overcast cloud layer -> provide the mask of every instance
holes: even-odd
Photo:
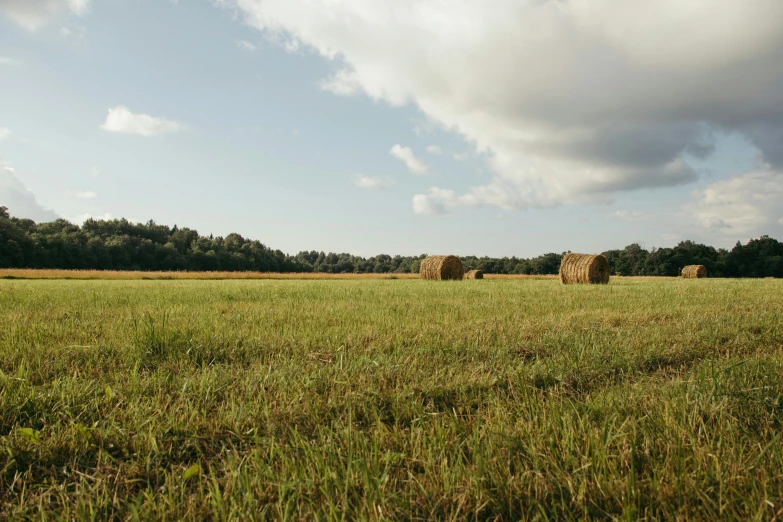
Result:
[[[616,241],[670,241],[687,238],[727,245],[750,236],[783,234],[783,40],[781,0],[397,0],[211,0],[207,2],[71,0],[0,0],[0,79],[0,124],[0,156],[26,174],[22,178],[0,164],[2,199],[16,214],[51,218],[28,189],[61,216],[124,215],[190,222],[227,231],[244,222],[248,232],[289,248],[331,248],[399,251],[481,249],[503,254],[540,253],[540,249],[609,248]],[[207,216],[180,200],[150,203],[147,196],[122,187],[123,180],[145,177],[190,191],[192,200],[208,199],[212,213]],[[261,225],[299,202],[299,221],[271,231]],[[325,214],[341,224],[327,241],[305,223],[321,223]],[[455,229],[496,230],[471,236],[440,234],[443,213]],[[144,32],[144,45],[140,45],[138,28],[153,20],[159,29]],[[525,227],[515,244],[506,243],[510,231]],[[589,228],[602,229],[602,239],[590,237]]]
[[[436,213],[445,209],[488,204],[507,209],[607,201],[613,192],[690,183],[699,177],[687,161],[689,157],[703,158],[713,151],[712,130],[742,133],[760,149],[764,161],[774,167],[783,165],[783,14],[781,0],[659,0],[514,0],[437,2],[369,0],[314,2],[303,0],[221,0],[222,5],[237,9],[249,23],[293,50],[306,46],[345,65],[334,77],[323,80],[322,87],[342,96],[361,92],[394,105],[414,102],[434,121],[461,134],[488,156],[494,179],[461,195],[437,187],[413,199],[416,212]]]

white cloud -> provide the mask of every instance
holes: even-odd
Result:
[[[70,12],[78,16],[84,16],[89,9],[90,0],[0,0],[0,13],[6,16],[19,25],[30,31],[35,31],[44,25],[51,19],[64,13]]]
[[[22,62],[16,59],[10,58],[11,57],[0,56],[0,65],[6,65],[18,67],[22,65]]]
[[[143,136],[149,136],[177,132],[184,129],[182,125],[176,121],[153,117],[146,114],[134,114],[127,108],[123,106],[118,106],[108,110],[108,114],[105,122],[101,127],[104,131],[119,133],[137,134]]]
[[[237,46],[241,49],[248,50],[252,51],[258,49],[255,45],[250,42],[246,40],[236,40],[235,42]]]
[[[426,151],[430,154],[435,155],[442,155],[443,153],[442,148],[436,145],[430,145],[426,147]]]
[[[96,193],[92,191],[80,191],[76,193],[76,197],[82,199],[93,199],[97,197]]]
[[[10,129],[2,127],[0,127],[0,141],[3,141],[9,139],[12,135]]]
[[[473,195],[465,195],[459,196],[452,190],[435,187],[431,187],[426,194],[418,194],[413,197],[413,211],[417,214],[443,214],[460,208],[471,207],[475,206],[481,202]]]
[[[413,197],[412,205],[414,213],[427,215],[440,214],[446,213],[444,207],[435,201],[429,199],[424,195],[418,194]]]
[[[81,225],[86,221],[90,219],[99,220],[109,220],[114,219],[112,214],[108,213],[105,213],[101,215],[95,215],[88,213],[83,213],[68,218],[68,221],[72,223]],[[137,223],[137,221],[127,220],[133,223]]]
[[[360,92],[361,87],[355,75],[351,71],[343,69],[337,72],[330,78],[320,82],[319,86],[324,90],[326,90],[338,95],[347,96]]]
[[[766,165],[758,169],[727,180],[715,182],[703,190],[693,192],[697,200],[685,208],[701,228],[720,232],[734,237],[755,235],[769,233],[768,227],[783,224],[779,218],[783,199],[783,171]]]
[[[392,180],[384,179],[378,177],[356,176],[353,180],[354,184],[356,187],[372,189],[385,189],[391,187],[394,183]]]
[[[404,163],[411,172],[415,174],[425,174],[428,170],[426,163],[414,154],[411,148],[402,146],[398,144],[395,144],[390,151],[390,154]]]
[[[520,0],[429,2],[422,0],[343,0],[339,2],[312,2],[308,0],[224,0],[220,3],[245,15],[245,20],[278,42],[294,41],[339,64],[339,72],[321,86],[344,96],[360,92],[395,106],[412,103],[441,128],[459,133],[487,157],[495,177],[465,194],[479,203],[509,209],[609,201],[614,192],[690,183],[699,177],[686,161],[691,155],[706,156],[712,152],[711,128],[743,133],[761,149],[767,162],[783,164],[783,59],[783,3],[779,0],[558,0]]]
[[[34,194],[20,182],[16,175],[16,171],[12,168],[7,166],[0,160],[0,206],[6,206],[12,216],[31,219],[38,222],[44,222],[56,220],[60,217],[51,210],[43,207],[38,203]]]
[[[97,177],[100,175],[100,171],[99,170],[96,166],[92,166],[90,171],[90,175],[93,177]]]

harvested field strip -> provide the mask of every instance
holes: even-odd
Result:
[[[418,279],[418,274],[399,273],[369,274],[355,274],[351,273],[333,274],[319,272],[315,273],[236,272],[187,272],[183,271],[161,272],[128,271],[31,269],[0,269],[0,279],[74,279],[139,280],[221,280],[244,279],[250,280],[323,279]]]
[[[418,279],[420,274],[404,273],[361,274],[347,273],[333,274],[320,272],[314,273],[239,272],[185,272],[181,271],[171,272],[119,271],[85,270],[33,269],[0,269],[0,279],[61,279],[86,280],[93,279],[116,280],[230,280],[234,279],[265,280],[304,280],[337,279],[341,280],[412,279]],[[484,278],[507,279],[556,279],[558,275],[491,274],[484,274]]]

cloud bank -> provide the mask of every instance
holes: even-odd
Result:
[[[0,162],[0,206],[6,206],[12,216],[31,219],[37,222],[46,222],[55,220],[59,218],[57,214],[51,210],[43,207],[38,203],[34,194],[22,184],[16,176],[15,170]]]
[[[686,208],[700,227],[734,238],[746,237],[760,231],[773,234],[783,222],[783,169],[777,170],[769,165],[765,165],[757,170],[726,180],[713,183],[706,188],[693,194],[698,200]]]
[[[421,0],[345,0],[338,2],[311,2],[307,0],[221,0],[273,40],[314,51],[338,63],[338,72],[321,86],[342,96],[361,93],[393,105],[416,104],[430,120],[468,139],[479,153],[486,154],[495,177],[461,195],[432,190],[413,199],[416,211],[430,213],[451,207],[489,205],[510,209],[610,201],[614,192],[688,184],[699,177],[687,159],[708,156],[713,148],[712,130],[742,133],[761,151],[764,161],[774,166],[783,165],[783,34],[783,1],[769,0],[515,0],[432,2]]]

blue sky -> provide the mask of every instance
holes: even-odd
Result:
[[[467,2],[354,0],[311,2],[296,0],[0,0],[0,202],[14,214],[39,220],[117,217],[194,227],[203,234],[237,232],[290,253],[312,249],[364,255],[438,253],[529,256],[566,250],[595,252],[639,242],[650,248],[692,239],[726,247],[762,234],[783,238],[783,66],[783,2],[724,0],[724,9],[713,9],[708,1],[647,3],[609,0],[518,1]]]

